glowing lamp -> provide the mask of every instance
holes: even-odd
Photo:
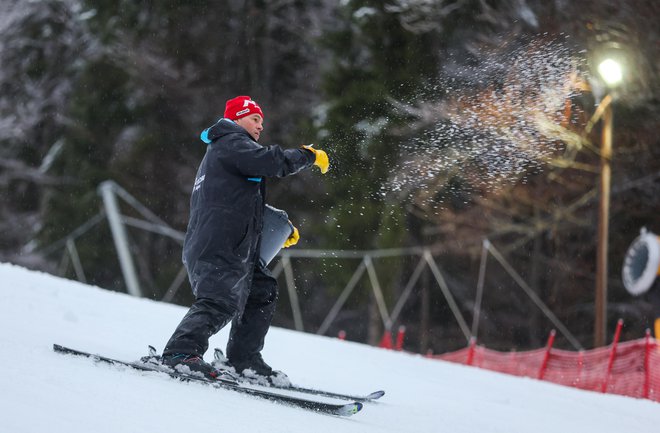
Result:
[[[598,66],[598,71],[600,75],[605,82],[609,87],[613,87],[621,83],[623,77],[623,73],[621,64],[613,59],[609,58],[602,61]]]

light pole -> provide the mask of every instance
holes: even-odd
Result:
[[[597,259],[596,278],[594,347],[604,346],[606,342],[607,314],[607,303],[608,245],[611,169],[610,165],[612,153],[613,114],[611,105],[612,97],[609,92],[602,100],[594,115],[596,122],[601,115],[602,121],[601,155],[600,187],[598,221]],[[598,72],[610,91],[621,82],[623,77],[621,65],[613,59],[607,58],[598,65]]]

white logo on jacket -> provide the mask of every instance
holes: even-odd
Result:
[[[195,179],[194,185],[193,192],[197,191],[201,186],[205,178],[205,175],[201,175],[201,176]]]

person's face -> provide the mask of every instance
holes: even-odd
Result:
[[[255,141],[259,141],[260,134],[263,129],[263,120],[260,114],[252,114],[241,118],[235,121],[239,125],[245,129],[253,138]]]

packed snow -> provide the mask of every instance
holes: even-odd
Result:
[[[124,360],[134,360],[145,354],[150,343],[161,348],[185,312],[186,308],[121,294],[0,263],[0,314],[2,355],[0,359],[0,432],[98,433],[159,432],[315,432],[448,432],[554,433],[559,432],[638,433],[657,432],[660,425],[660,405],[650,401],[583,391],[525,378],[520,378],[349,342],[276,328],[270,331],[263,354],[268,363],[288,373],[292,380],[300,385],[362,395],[382,388],[388,392],[380,401],[366,404],[362,412],[347,418],[319,414],[197,384],[178,382],[158,373],[148,373],[93,363],[88,359],[53,353],[52,344],[56,343]],[[227,329],[211,339],[211,347],[225,347]]]

